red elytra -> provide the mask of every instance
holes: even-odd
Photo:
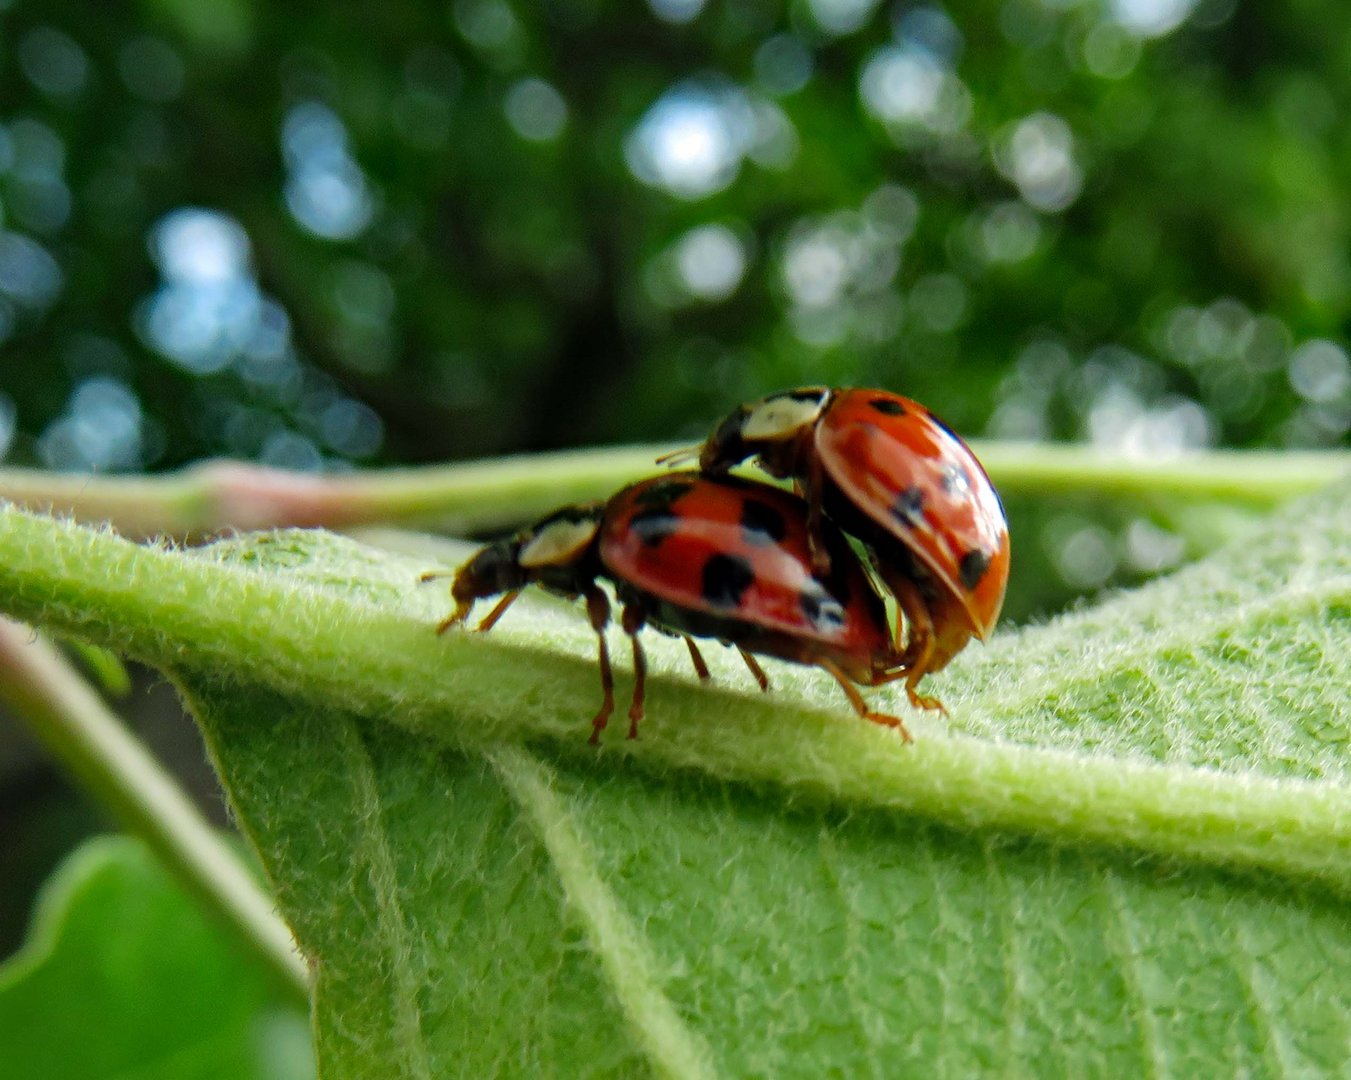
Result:
[[[876,659],[888,655],[891,638],[884,607],[858,561],[835,531],[830,530],[831,572],[820,578],[813,569],[804,502],[786,491],[732,477],[714,481],[691,473],[653,478],[624,489],[607,503],[600,533],[599,557],[622,597],[631,589],[671,607],[671,621],[699,622],[695,616],[710,616],[723,630],[728,619],[742,623],[737,640],[764,653],[799,662],[814,662],[817,655],[829,656],[856,682],[870,682]]]
[[[632,643],[635,677],[629,736],[634,738],[644,710],[646,658],[636,633],[646,624],[684,639],[701,680],[709,674],[693,637],[709,637],[735,646],[763,689],[768,683],[752,653],[821,667],[836,679],[861,717],[898,729],[907,742],[910,736],[898,718],[869,710],[853,683],[873,686],[908,676],[894,643],[884,604],[843,536],[828,522],[821,523],[815,540],[809,532],[807,503],[789,492],[734,477],[710,478],[691,472],[658,476],[627,487],[606,502],[563,508],[510,539],[486,546],[455,573],[452,592],[457,608],[438,628],[439,633],[466,619],[476,600],[506,594],[478,627],[487,631],[528,583],[585,601],[598,642],[604,700],[593,722],[592,742],[597,741],[613,710],[613,683],[605,633],[611,605],[596,579],[609,579],[622,605],[621,625]],[[813,566],[814,545],[823,545],[829,556],[828,572]]]
[[[773,476],[793,479],[807,500],[814,523],[823,513],[865,544],[881,577],[897,598],[909,631],[904,660],[910,670],[906,688],[914,705],[941,709],[936,699],[919,696],[915,686],[925,674],[942,669],[973,635],[985,640],[998,620],[1007,584],[1011,548],[1003,506],[983,467],[962,439],[922,404],[887,391],[857,388],[808,387],[776,394],[741,407],[722,422],[700,450],[700,468],[715,476],[752,456]],[[814,559],[819,568],[827,558],[818,547]]]

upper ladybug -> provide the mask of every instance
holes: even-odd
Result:
[[[868,547],[880,576],[894,593],[910,627],[904,661],[910,669],[906,687],[913,704],[941,709],[936,699],[921,697],[914,688],[924,674],[941,669],[974,635],[984,640],[997,622],[1006,589],[1010,555],[1007,523],[1001,502],[982,466],[962,439],[922,404],[886,391],[856,388],[807,387],[781,392],[739,407],[717,427],[698,454],[701,471],[717,476],[751,456],[772,476],[792,479],[809,503],[812,535],[817,536],[822,512]],[[815,545],[812,556],[818,569],[830,560],[823,546]]]

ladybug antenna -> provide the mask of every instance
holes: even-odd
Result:
[[[695,446],[681,448],[667,453],[656,458],[656,464],[674,468],[697,459],[701,451],[701,447]]]

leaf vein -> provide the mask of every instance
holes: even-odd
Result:
[[[871,1075],[879,1079],[884,1076],[877,1054],[876,1042],[869,1029],[867,1011],[856,989],[859,983],[858,959],[861,951],[858,932],[859,918],[842,880],[840,861],[829,831],[823,827],[818,834],[818,845],[827,875],[844,917],[845,950],[844,955],[845,972],[844,983],[846,996],[860,1034],[860,1045],[865,1051]]]
[[[567,899],[585,923],[588,936],[621,1007],[655,1069],[681,1080],[715,1076],[711,1051],[700,1035],[681,1018],[675,1006],[660,986],[655,961],[615,895],[605,883],[566,803],[554,788],[552,770],[521,748],[503,745],[488,752],[487,758],[544,846],[558,874]]]
[[[1136,1003],[1136,1015],[1142,1058],[1140,1075],[1164,1078],[1171,1075],[1157,1017],[1150,1006],[1141,958],[1128,912],[1128,903],[1122,895],[1112,871],[1104,867],[1099,876],[1108,913],[1116,924],[1116,934],[1106,927],[1104,936],[1108,944],[1118,955],[1123,982]]]
[[[357,817],[361,823],[363,850],[368,864],[368,879],[376,897],[376,926],[386,948],[388,968],[393,977],[393,1013],[398,1036],[395,1043],[403,1050],[409,1073],[424,1080],[433,1080],[433,1072],[423,1030],[421,1010],[418,1001],[421,980],[417,972],[409,925],[400,900],[396,864],[381,823],[382,805],[373,765],[354,724],[348,719],[337,725],[351,766],[357,801]]]

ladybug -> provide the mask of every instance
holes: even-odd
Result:
[[[964,441],[926,407],[908,398],[877,389],[816,387],[787,390],[739,407],[719,425],[698,452],[700,470],[713,477],[754,456],[771,476],[792,480],[806,499],[814,566],[819,572],[833,556],[816,540],[824,515],[867,547],[878,574],[895,596],[910,631],[902,662],[908,670],[906,692],[916,708],[943,709],[937,698],[920,696],[915,687],[925,674],[942,669],[975,636],[984,641],[994,628],[1004,601],[1011,549],[1002,502],[982,466]]]
[[[788,491],[735,477],[708,478],[692,471],[660,475],[626,487],[607,501],[563,507],[513,537],[485,546],[454,574],[451,592],[457,607],[437,628],[439,634],[466,620],[476,600],[502,596],[477,629],[490,630],[526,585],[535,584],[563,597],[583,599],[598,640],[603,702],[592,723],[591,743],[596,744],[614,709],[613,678],[605,634],[611,606],[597,579],[609,580],[622,607],[620,624],[632,643],[635,677],[628,736],[635,739],[644,710],[646,658],[637,633],[646,624],[685,641],[696,673],[702,681],[710,676],[694,637],[713,638],[736,647],[763,691],[769,684],[753,653],[820,667],[836,679],[860,717],[897,729],[907,743],[911,739],[901,719],[870,710],[854,685],[876,686],[907,675],[896,649],[884,603],[844,536],[828,521],[819,522],[815,542],[829,552],[829,570],[814,568],[806,502]]]

